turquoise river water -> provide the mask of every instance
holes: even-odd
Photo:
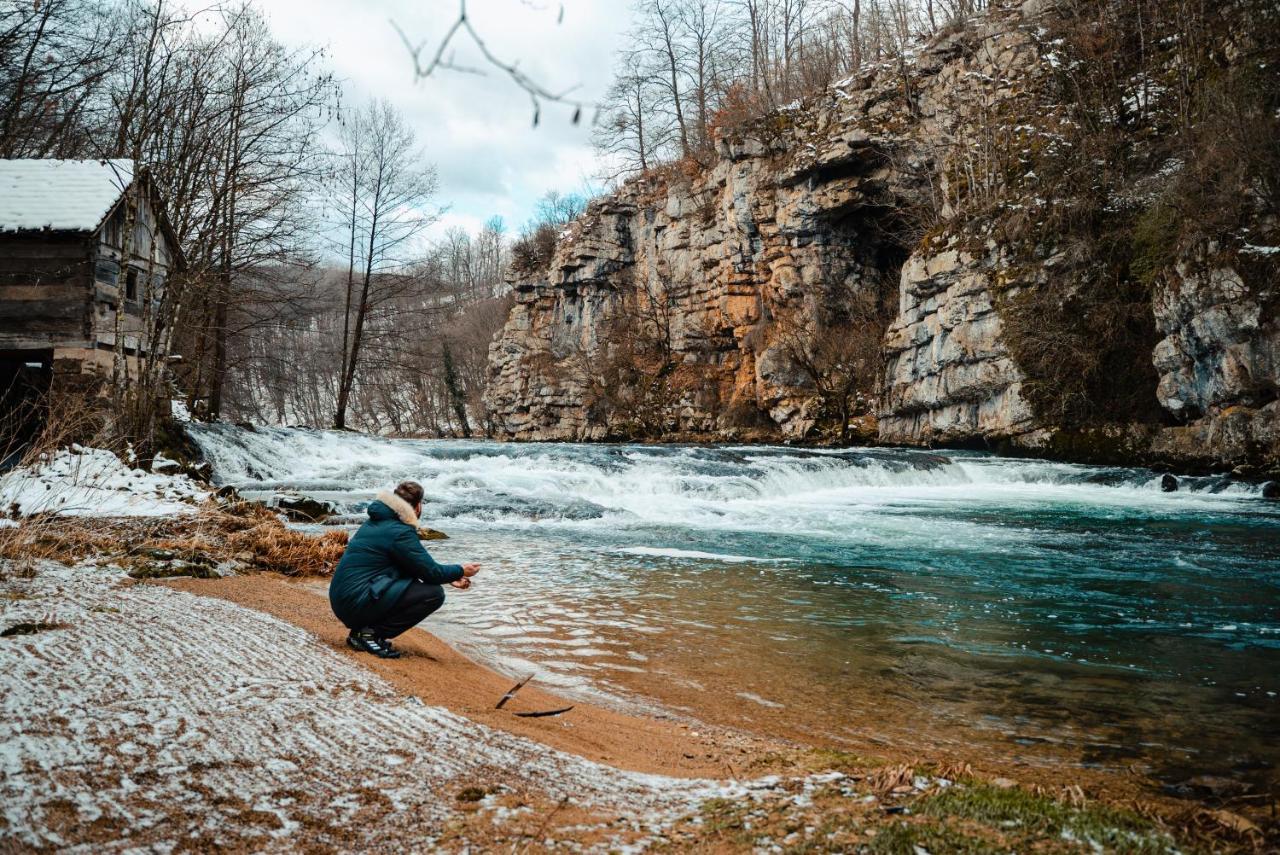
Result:
[[[1275,785],[1280,743],[1280,505],[1261,498],[1259,487],[1215,477],[1183,478],[1178,492],[1161,493],[1158,475],[1147,470],[1091,467],[958,453],[878,449],[828,451],[775,447],[575,445],[393,440],[317,431],[206,426],[193,429],[219,480],[253,496],[289,487],[334,502],[353,525],[377,490],[412,477],[428,490],[424,521],[452,537],[431,547],[439,560],[476,560],[485,566],[472,592],[454,594],[428,627],[479,660],[515,676],[537,671],[539,681],[568,694],[678,715],[712,705],[733,711],[730,723],[860,749],[882,745],[922,752],[980,747],[1016,764],[1138,770],[1172,792],[1193,795],[1200,775],[1220,776],[1255,790]]]

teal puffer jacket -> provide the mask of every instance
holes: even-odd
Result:
[[[411,582],[416,579],[431,584],[443,584],[463,578],[462,565],[443,565],[436,562],[425,549],[417,535],[417,522],[411,506],[392,493],[384,492],[367,508],[369,518],[351,538],[335,572],[329,588],[330,603],[336,616],[350,629],[360,629],[376,623],[386,616]]]

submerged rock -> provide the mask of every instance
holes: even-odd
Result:
[[[1268,481],[1263,484],[1262,489],[1262,495],[1264,499],[1275,500],[1280,500],[1280,482],[1274,481]]]
[[[335,513],[336,509],[333,504],[298,494],[280,494],[274,499],[273,506],[287,515],[290,520],[297,522],[321,522]]]

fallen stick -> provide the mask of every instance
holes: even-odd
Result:
[[[532,673],[521,680],[509,690],[496,704],[495,709],[500,709],[522,688],[533,678],[534,674]]]
[[[559,715],[575,708],[572,705],[567,707],[544,711],[525,712],[513,713],[519,717],[546,717]]]
[[[534,842],[541,838],[554,816],[562,809],[569,804],[569,796],[565,795],[559,802],[548,814],[533,835],[522,843],[519,841],[513,845],[512,850],[513,855],[524,852],[530,842]]]

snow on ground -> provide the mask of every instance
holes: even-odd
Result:
[[[17,468],[0,476],[0,512],[10,512],[16,505],[16,515],[27,516],[42,512],[95,517],[128,516],[164,516],[192,512],[194,504],[206,499],[209,492],[185,476],[148,473],[131,467],[108,451],[74,445],[56,452],[39,464]]]
[[[31,634],[0,635],[0,835],[24,847],[77,848],[81,851],[141,847],[165,852],[181,845],[248,847],[311,843],[353,849],[388,847],[430,849],[464,784],[499,781],[627,817],[632,832],[652,833],[713,795],[734,795],[741,787],[618,771],[494,730],[405,696],[297,627],[240,606],[152,585],[131,585],[117,569],[44,563],[34,579],[0,582],[0,633],[36,621],[54,626]]]

